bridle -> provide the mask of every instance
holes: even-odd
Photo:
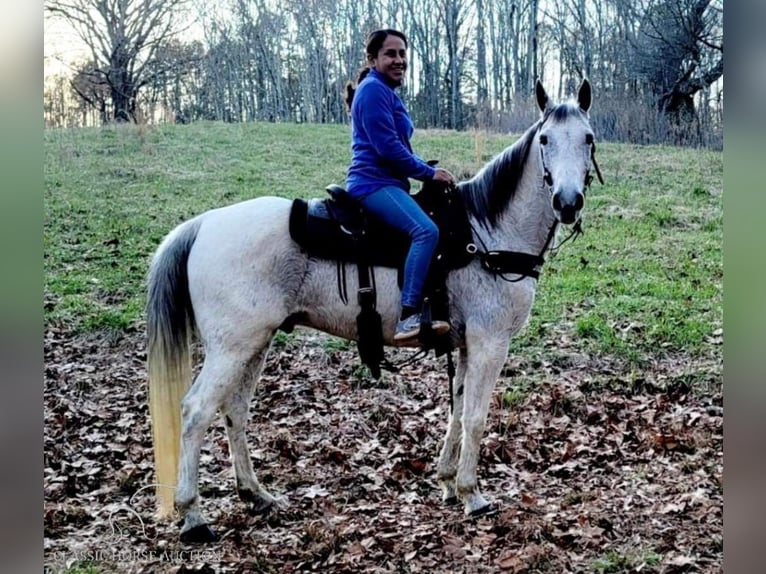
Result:
[[[478,257],[483,268],[507,282],[516,283],[528,277],[538,279],[547,251],[555,252],[571,239],[575,239],[583,233],[581,219],[578,219],[573,225],[571,233],[556,245],[550,247],[560,223],[555,219],[550,228],[545,242],[539,254],[535,255],[526,253],[500,250],[488,250],[486,245],[471,223],[471,228],[473,235],[478,241],[482,249],[478,248],[475,243],[469,243],[466,247],[467,252]],[[543,183],[548,189],[549,193],[553,195],[553,180],[552,175],[545,162],[543,145],[539,145],[542,170]],[[596,146],[590,134],[588,138],[591,147],[590,158],[599,181],[603,186],[604,182],[602,174],[595,157]],[[590,169],[586,169],[584,181],[584,193],[589,189],[593,179]],[[519,275],[514,279],[509,279],[506,274]],[[538,134],[544,123],[544,119],[538,128]]]

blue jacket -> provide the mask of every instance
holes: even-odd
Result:
[[[409,191],[410,187],[409,178],[425,181],[433,178],[436,170],[412,152],[410,141],[414,128],[407,110],[396,92],[376,70],[372,69],[356,89],[351,108],[352,140],[352,159],[347,172],[346,187],[352,197],[363,197],[383,187],[393,185]]]

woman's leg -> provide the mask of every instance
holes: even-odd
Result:
[[[364,207],[389,225],[407,234],[411,239],[411,245],[405,262],[402,292],[402,306],[420,309],[423,288],[431,261],[438,242],[439,229],[408,193],[404,190],[390,185],[360,199]]]

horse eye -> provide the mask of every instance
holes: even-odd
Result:
[[[545,134],[541,135],[540,134],[539,140],[541,145],[547,145],[548,141],[548,139],[547,135],[543,135]]]
[[[586,135],[586,139],[585,137],[586,144],[591,145],[592,145],[594,141],[594,137],[593,134],[589,134],[591,133],[587,134]]]

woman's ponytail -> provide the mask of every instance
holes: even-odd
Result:
[[[353,99],[356,89],[363,79],[368,75],[370,69],[369,67],[365,67],[361,69],[355,81],[350,81],[346,83],[345,90],[345,98],[344,98],[348,111],[350,112]]]

